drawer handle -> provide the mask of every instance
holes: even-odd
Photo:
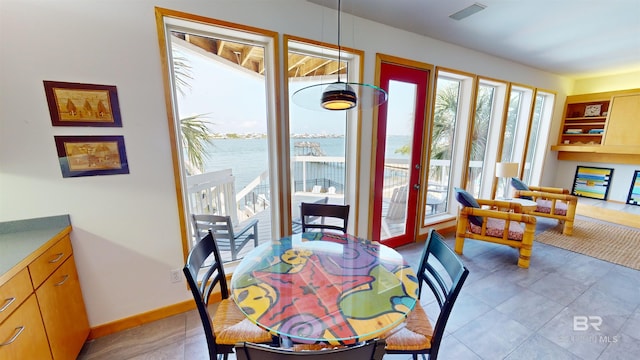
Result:
[[[0,344],[0,346],[5,346],[9,345],[15,341],[18,337],[24,330],[26,328],[23,326],[22,326],[15,328],[16,332],[15,333],[7,342],[3,343]]]
[[[57,255],[56,253],[56,258],[49,261],[49,263],[53,263],[52,264],[57,262],[61,260],[60,259],[64,256],[64,253],[58,253]]]
[[[10,297],[12,298],[7,298],[4,305],[0,308],[0,312],[2,312],[6,310],[16,299],[15,297]]]
[[[62,280],[59,282],[53,285],[56,286],[60,286],[64,284],[69,278],[69,275],[64,275]]]

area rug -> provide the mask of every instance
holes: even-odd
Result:
[[[539,242],[558,247],[631,268],[640,270],[640,231],[632,228],[596,221],[576,220],[574,221],[573,236],[567,236],[562,234],[562,225],[550,228],[536,235],[535,240]]]

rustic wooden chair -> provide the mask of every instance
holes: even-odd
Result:
[[[536,220],[535,216],[524,214],[521,205],[514,202],[495,200],[475,199],[470,193],[455,187],[457,201],[462,205],[458,213],[455,248],[455,252],[462,255],[465,239],[480,240],[510,246],[519,250],[518,266],[525,268],[529,267],[533,243],[535,234]]]
[[[519,198],[523,198],[535,201],[537,204],[536,210],[528,212],[531,215],[555,219],[564,224],[563,229],[563,235],[572,235],[574,221],[578,198],[577,196],[571,195],[568,189],[549,187],[542,187],[527,185],[517,178],[511,178],[511,185],[515,190],[513,197]]]
[[[249,321],[234,302],[229,297],[229,291],[219,250],[213,234],[210,230],[207,235],[196,244],[190,252],[183,270],[195,301],[197,309],[201,319],[208,347],[210,359],[227,359],[229,353],[233,353],[233,348],[237,342],[248,341],[259,343],[274,343],[274,338],[266,331]],[[219,287],[221,300],[213,317],[210,316],[208,306],[213,289]],[[213,255],[213,262],[208,268],[202,266]],[[205,270],[204,276],[198,277],[201,269]]]
[[[419,298],[422,298],[423,284],[427,284],[434,296],[440,309],[440,312],[433,326],[419,300],[403,324],[382,336],[386,342],[386,353],[393,354],[412,354],[415,360],[419,354],[425,359],[427,354],[430,360],[436,360],[444,333],[445,327],[459,293],[469,273],[457,255],[445,244],[442,236],[433,229],[430,229],[424,248],[417,275],[419,282]]]

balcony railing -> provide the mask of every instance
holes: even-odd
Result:
[[[216,171],[187,177],[187,188],[189,204],[191,213],[207,213],[231,216],[235,224],[240,222],[270,207],[270,190],[268,180],[268,171],[264,172],[239,192],[235,191],[235,179],[231,169]],[[321,192],[334,192],[338,194],[344,193],[344,181],[345,175],[344,158],[338,157],[314,156],[294,156],[292,163],[292,170],[295,181],[293,182],[294,192],[312,192],[320,187]],[[385,165],[385,186],[384,197],[388,201],[392,194],[394,188],[408,184],[408,161],[401,159],[389,159]],[[450,160],[435,160],[430,161],[430,176],[429,189],[446,194],[448,189]]]

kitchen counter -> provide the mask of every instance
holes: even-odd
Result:
[[[39,254],[38,249],[56,241],[71,232],[71,225],[69,215],[55,216],[3,222],[0,223],[0,283],[14,275],[13,272],[17,272],[21,268],[35,259],[34,253]]]

